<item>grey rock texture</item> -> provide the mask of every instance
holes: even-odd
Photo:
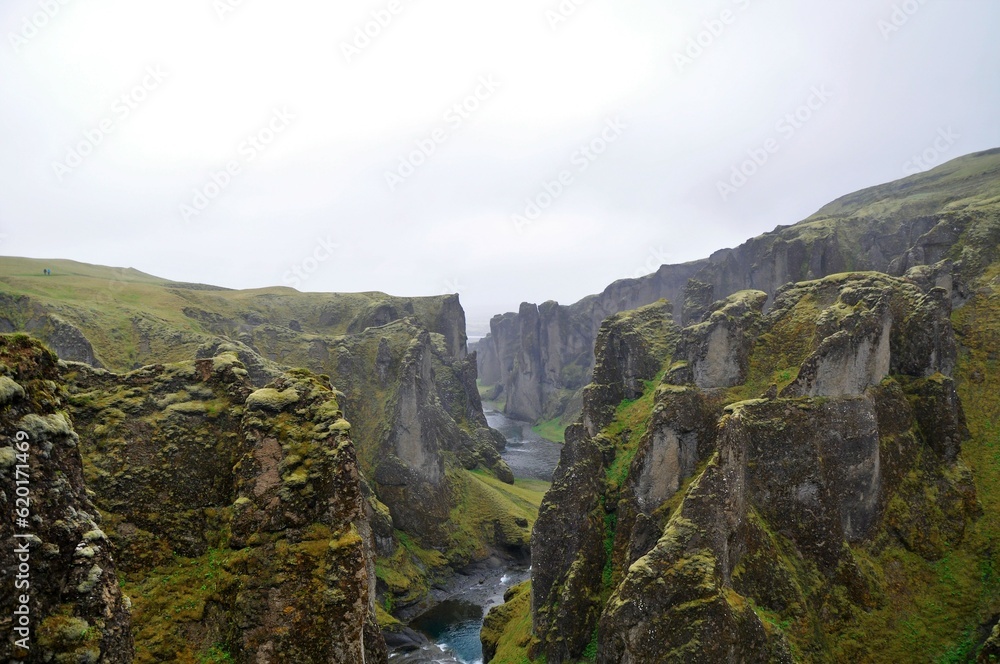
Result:
[[[752,606],[808,622],[814,619],[797,607],[812,606],[802,593],[805,565],[813,585],[845,588],[850,601],[861,607],[877,601],[881,590],[863,570],[853,549],[890,536],[931,561],[943,555],[942,542],[961,543],[966,525],[979,514],[973,485],[957,451],[968,433],[950,372],[955,364],[955,338],[947,322],[952,303],[936,285],[926,293],[914,282],[873,273],[850,273],[782,288],[768,313],[763,313],[764,292],[740,292],[702,312],[702,320],[677,333],[641,334],[649,309],[609,318],[598,336],[596,383],[588,388],[582,420],[569,428],[563,456],[533,533],[532,605],[537,653],[554,662],[578,661],[596,634],[598,662],[792,662],[793,650],[783,632],[764,622]],[[649,367],[671,367],[660,386],[631,391],[628,356],[642,356],[634,347],[622,353],[620,339],[629,338],[648,353]]]
[[[117,546],[125,576],[148,592],[134,599],[141,616],[135,637],[144,658],[167,659],[202,656],[221,646],[236,662],[280,661],[357,663],[386,661],[385,645],[375,619],[375,540],[351,432],[329,383],[303,369],[285,373],[258,390],[234,350],[213,357],[116,374],[75,363],[63,367],[72,413],[82,432],[87,481],[104,516],[109,539]],[[186,565],[200,569],[188,586],[183,582],[186,564],[177,565],[178,555],[191,560]],[[163,584],[177,577],[177,585],[161,591],[147,582],[151,577]]]
[[[38,343],[22,335],[0,336],[0,502],[4,517],[0,521],[0,538],[5,544],[0,560],[4,580],[0,592],[5,638],[0,641],[0,659],[6,662],[96,662],[122,664],[133,661],[134,652],[129,599],[122,593],[117,579],[116,548],[105,532],[106,525],[88,493],[84,479],[81,440],[64,412],[66,393],[61,389],[57,358]],[[27,597],[27,625],[21,625],[17,610],[22,596]],[[29,513],[26,525],[15,522],[16,509]],[[17,642],[26,637],[29,649],[20,648]],[[18,495],[18,486],[27,489],[27,495]]]
[[[781,286],[850,271],[876,271],[900,277],[910,271],[914,277],[944,288],[956,301],[965,296],[963,283],[953,279],[949,253],[961,236],[976,225],[976,216],[951,203],[965,196],[981,195],[996,177],[995,150],[958,159],[919,176],[857,192],[830,203],[800,223],[778,227],[735,248],[717,251],[707,258],[683,264],[663,266],[646,277],[616,281],[599,294],[589,296],[571,305],[523,303],[518,312],[493,317],[490,334],[480,342],[480,349],[493,348],[480,354],[481,372],[507,396],[506,414],[534,421],[559,417],[572,420],[578,413],[579,401],[571,397],[589,383],[594,361],[591,353],[602,321],[610,315],[664,299],[674,303],[674,319],[682,326],[698,321],[713,302],[743,290],[761,290],[768,295],[767,307]],[[974,271],[988,257],[971,250],[961,258],[964,271]],[[975,243],[977,247],[991,246],[988,237]],[[963,176],[965,168],[976,175]]]

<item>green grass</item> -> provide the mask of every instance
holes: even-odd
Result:
[[[0,289],[9,294],[28,296],[48,312],[57,315],[81,330],[91,343],[99,360],[112,370],[125,371],[139,365],[191,359],[200,344],[217,335],[236,336],[247,317],[256,316],[280,326],[297,319],[305,331],[330,337],[344,335],[356,317],[383,303],[402,311],[410,305],[416,317],[433,329],[445,303],[441,297],[398,298],[380,293],[302,293],[286,287],[239,290],[193,288],[134,270],[83,264],[74,261],[0,257]],[[11,306],[0,314],[15,322],[24,322],[28,312]],[[208,323],[184,313],[206,312]],[[53,270],[52,277],[41,274],[46,267]],[[275,348],[272,356],[281,355],[282,348]]]
[[[562,444],[565,442],[565,433],[566,425],[562,424],[559,418],[543,421],[533,426],[532,430],[543,438],[550,441]]]
[[[536,520],[540,503],[548,486],[547,482],[517,480],[514,485],[508,485],[484,471],[449,470],[448,475],[454,489],[456,499],[449,520],[451,542],[446,553],[450,563],[457,564],[486,558],[499,533],[506,545],[527,548],[530,541],[530,532]],[[524,525],[519,526],[519,518]]]
[[[528,581],[515,588],[516,595],[499,609],[503,620],[500,633],[488,634],[488,638],[495,639],[497,644],[496,654],[489,664],[545,664],[545,658],[530,659],[528,655],[528,648],[532,640],[532,624],[530,607],[531,583]]]
[[[630,465],[636,454],[639,443],[646,433],[652,414],[656,391],[656,386],[662,378],[662,372],[654,381],[645,381],[643,395],[635,400],[624,400],[617,408],[613,420],[603,432],[615,442],[616,456],[606,473],[606,480],[610,492],[618,492],[627,477]]]

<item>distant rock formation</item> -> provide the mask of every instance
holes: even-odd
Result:
[[[571,305],[522,303],[518,312],[494,316],[490,332],[478,345],[480,379],[504,395],[506,414],[533,422],[558,417],[568,422],[581,412],[580,390],[589,383],[594,365],[592,350],[601,324],[608,316],[664,299],[673,303],[675,321],[683,326],[701,318],[701,314],[715,301],[741,290],[755,289],[768,294],[767,307],[782,285],[850,271],[876,271],[900,277],[910,269],[933,265],[949,257],[949,251],[974,220],[976,212],[956,207],[955,201],[984,199],[1000,171],[1000,150],[991,150],[951,161],[929,172],[842,197],[798,224],[776,228],[733,249],[719,250],[706,259],[678,265],[665,265],[646,277],[616,281],[600,294],[589,296]],[[949,293],[962,294],[949,286]]]

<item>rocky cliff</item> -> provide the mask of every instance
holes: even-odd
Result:
[[[344,294],[299,293],[286,288],[240,291],[171,282],[139,273],[63,261],[45,262],[53,276],[43,276],[39,260],[0,258],[0,328],[29,331],[67,354],[68,359],[121,372],[174,362],[209,361],[233,354],[249,387],[263,388],[295,367],[306,367],[338,388],[337,402],[349,420],[378,551],[385,563],[376,568],[381,608],[399,609],[422,599],[436,579],[492,554],[526,556],[530,531],[519,510],[506,503],[476,517],[521,526],[486,527],[463,518],[469,511],[463,509],[481,488],[473,470],[512,483],[512,474],[500,457],[504,439],[486,424],[476,383],[476,356],[467,354],[464,313],[457,297],[398,298],[378,293]],[[219,458],[204,469],[206,477],[223,477],[227,459]],[[126,407],[108,402],[108,408],[126,413],[123,422],[134,419]],[[383,625],[393,622],[382,612]]]
[[[375,544],[349,424],[327,379],[303,370],[280,374],[265,387],[257,388],[234,352],[222,352],[212,357],[181,363],[151,366],[120,375],[73,362],[62,369],[71,414],[80,431],[85,480],[103,517],[104,529],[117,552],[126,592],[132,597],[132,616],[138,661],[335,662],[385,662],[386,650],[375,617]]]
[[[697,320],[709,304],[740,290],[761,290],[771,298],[782,285],[848,271],[876,271],[899,276],[915,266],[934,264],[942,260],[982,212],[962,202],[978,197],[993,184],[1000,172],[1000,149],[959,158],[925,173],[840,198],[798,224],[776,228],[733,249],[720,250],[705,259],[679,265],[665,265],[649,276],[615,282],[602,292],[565,307],[552,301],[538,305],[523,303],[518,312],[493,317],[490,334],[478,344],[481,381],[506,396],[505,411],[511,416],[534,421],[556,418],[571,421],[581,410],[579,391],[589,383],[594,364],[592,351],[600,325],[608,316],[665,298],[673,303],[675,320],[681,325]]]
[[[900,549],[934,562],[962,543],[967,527],[981,513],[971,473],[960,458],[959,445],[969,436],[952,375],[956,360],[948,294],[936,288],[924,293],[914,283],[874,274],[851,274],[801,284],[780,292],[771,311],[763,314],[763,292],[740,292],[710,308],[702,321],[683,330],[679,342],[670,345],[671,334],[642,334],[641,314],[610,319],[598,337],[607,346],[622,326],[646,347],[621,354],[599,346],[602,382],[590,386],[582,423],[571,427],[561,465],[534,530],[532,591],[537,648],[551,662],[574,661],[594,642],[599,661],[796,661],[795,653],[818,651],[863,654],[866,646],[845,650],[844,636],[856,628],[854,613],[885,608],[892,600],[890,551]],[[635,391],[631,358],[658,348],[662,380]],[[651,379],[657,368],[652,364],[642,376]]]
[[[119,586],[116,550],[106,533],[107,526],[91,499],[84,481],[81,447],[85,445],[67,417],[56,356],[25,335],[0,335],[0,538],[5,543],[0,559],[4,582],[0,588],[0,604],[4,609],[0,659],[6,662],[104,662],[118,664],[133,661],[133,647],[131,605]]]
[[[863,192],[830,206],[823,232],[843,239],[841,223],[930,227],[884,268],[903,275],[853,271],[762,290],[743,290],[709,302],[705,280],[680,305],[660,303],[611,316],[597,333],[593,382],[582,393],[583,415],[569,427],[559,467],[532,534],[532,581],[489,617],[483,639],[497,661],[700,662],[987,661],[999,651],[1000,580],[996,571],[1000,483],[996,349],[1000,346],[1000,176],[996,151],[956,161],[918,180]]]

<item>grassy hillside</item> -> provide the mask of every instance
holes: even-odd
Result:
[[[392,624],[389,609],[420,600],[436,580],[469,563],[499,552],[519,556],[527,551],[530,532],[544,488],[505,483],[513,480],[497,449],[499,434],[488,429],[475,386],[475,367],[466,354],[465,317],[457,296],[402,298],[379,293],[303,293],[284,287],[238,290],[174,282],[132,270],[88,265],[71,261],[0,257],[0,331],[25,331],[47,343],[64,359],[81,361],[125,374],[142,371],[145,366],[185,362],[235,351],[257,387],[273,380],[280,371],[305,367],[332,383],[350,425],[362,472],[373,492],[374,524],[382,544],[378,572],[382,623]],[[128,410],[115,400],[108,413]]]
[[[286,286],[238,291],[208,285],[179,283],[149,275],[130,268],[105,267],[64,260],[0,257],[0,317],[7,318],[16,329],[41,312],[52,313],[79,329],[92,344],[97,359],[110,370],[125,371],[147,363],[178,361],[192,357],[199,346],[216,335],[238,337],[261,328],[291,329],[307,336],[335,337],[410,315],[432,330],[439,328],[448,303],[446,297],[400,298],[380,293],[301,293]],[[42,274],[45,269],[51,269],[51,275]]]

